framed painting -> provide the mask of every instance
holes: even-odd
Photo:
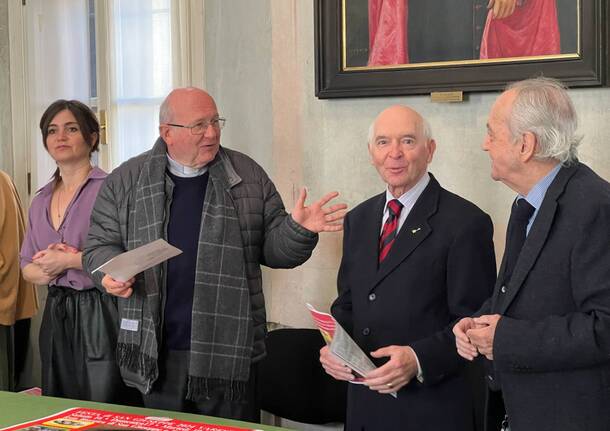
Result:
[[[316,97],[323,98],[405,95],[449,91],[477,92],[501,89],[509,82],[542,75],[559,79],[571,87],[600,86],[608,84],[610,10],[605,0],[330,0],[315,0]]]

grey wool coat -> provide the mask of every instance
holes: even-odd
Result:
[[[253,361],[261,359],[265,354],[266,315],[260,265],[276,268],[293,268],[303,263],[310,257],[318,239],[318,235],[297,224],[285,210],[282,200],[274,185],[265,172],[255,161],[242,153],[221,147],[213,163],[223,163],[232,197],[238,214],[251,306],[251,313],[254,332]],[[98,195],[91,217],[90,231],[83,253],[83,266],[89,273],[118,254],[128,250],[129,234],[134,231],[134,212],[137,188],[143,166],[152,155],[152,149],[123,163],[108,176]],[[169,214],[171,196],[166,193],[166,209],[158,213],[160,218]],[[101,286],[102,273],[91,274],[97,285]],[[161,292],[165,292],[166,280],[160,280]],[[160,138],[154,147],[167,145]],[[170,180],[166,174],[166,183]],[[163,221],[167,227],[165,217]]]

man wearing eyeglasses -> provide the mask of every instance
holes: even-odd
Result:
[[[264,356],[265,313],[260,264],[275,268],[291,268],[304,263],[310,256],[320,233],[342,230],[344,204],[327,205],[338,193],[330,193],[312,205],[305,206],[306,194],[303,190],[291,214],[286,213],[281,198],[263,169],[246,155],[220,146],[220,138],[225,119],[220,117],[214,99],[204,91],[196,88],[181,88],[171,92],[160,107],[160,137],[151,150],[124,163],[111,174],[100,192],[92,214],[91,227],[84,253],[85,266],[91,271],[118,254],[162,237],[184,252],[124,283],[96,273],[92,275],[106,292],[119,297],[120,331],[117,352],[123,378],[127,384],[141,390],[146,407],[189,412],[259,422],[259,411],[255,401],[256,362]]]

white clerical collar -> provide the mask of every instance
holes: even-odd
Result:
[[[167,152],[166,154],[168,162],[168,168],[171,173],[179,177],[190,178],[200,176],[206,173],[208,169],[207,165],[199,168],[194,168],[183,165],[171,158]]]

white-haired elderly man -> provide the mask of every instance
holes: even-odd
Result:
[[[515,83],[497,99],[489,115],[487,136],[483,145],[492,160],[492,179],[502,182],[518,194],[511,211],[505,251],[494,293],[474,318],[463,318],[454,328],[458,353],[470,361],[480,353],[488,359],[489,381],[492,390],[501,390],[507,415],[504,428],[513,431],[577,430],[598,431],[610,429],[610,295],[610,184],[577,160],[577,116],[567,91],[559,82],[544,77]],[[495,397],[490,395],[490,407]]]
[[[338,279],[338,297],[332,307],[332,314],[380,367],[364,378],[364,385],[349,385],[346,430],[417,430],[470,431],[474,429],[475,414],[474,399],[465,372],[465,361],[457,355],[451,330],[453,321],[476,311],[490,294],[496,274],[491,219],[475,205],[444,189],[428,171],[436,146],[426,122],[420,114],[405,106],[392,106],[379,114],[372,126],[368,146],[371,159],[387,189],[359,205],[345,217],[343,253]],[[356,376],[324,347],[320,359],[327,373],[339,380],[353,380]],[[389,392],[397,392],[397,399],[390,396]]]

